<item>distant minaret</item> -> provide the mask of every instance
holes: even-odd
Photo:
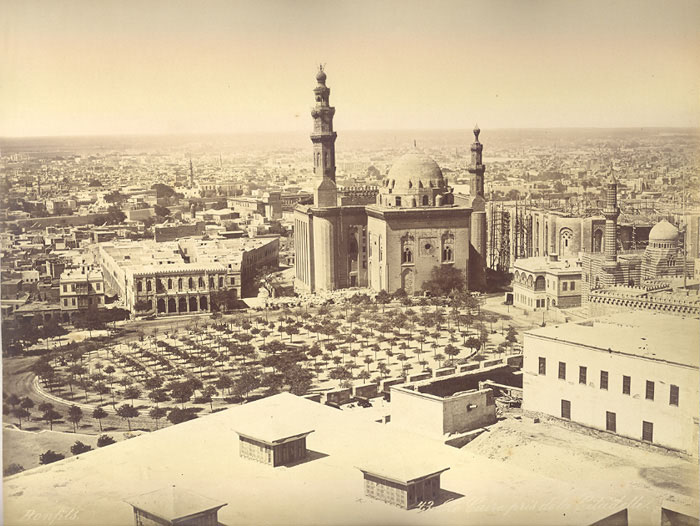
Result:
[[[194,187],[194,181],[193,164],[191,159],[190,157],[189,163],[189,167],[190,173],[189,177],[190,187]]]
[[[314,126],[311,138],[313,144],[314,166],[314,174],[322,179],[314,194],[314,205],[318,207],[331,207],[337,205],[337,188],[335,178],[336,171],[335,158],[335,142],[337,135],[333,130],[333,117],[336,109],[329,105],[330,90],[325,84],[327,76],[321,64],[316,77],[318,83],[314,90],[316,104],[311,111],[314,122]]]
[[[480,130],[477,124],[473,130],[475,141],[471,146],[471,161],[468,170],[472,175],[470,188],[472,196],[477,196],[484,197],[484,178],[485,166],[482,162],[482,156],[483,146],[479,141]]]
[[[612,166],[606,184],[606,199],[603,214],[606,220],[605,227],[605,266],[614,266],[617,262],[617,220],[620,214],[620,210],[617,204],[617,181],[614,175]]]

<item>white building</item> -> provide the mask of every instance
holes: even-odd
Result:
[[[528,310],[548,309],[552,307],[565,308],[577,307],[581,305],[581,288],[582,270],[580,262],[574,259],[559,260],[556,255],[551,254],[547,257],[534,257],[515,260],[513,267],[513,305]]]
[[[698,451],[698,415],[700,375],[698,351],[700,344],[697,320],[646,312],[634,312],[578,323],[561,324],[525,332],[523,377],[524,391],[524,409],[571,420],[583,425],[696,455]]]

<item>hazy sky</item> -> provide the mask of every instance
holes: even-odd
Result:
[[[579,126],[700,126],[700,1],[534,1],[524,0],[502,1],[267,1],[31,0],[0,0],[0,136],[131,133],[236,132],[310,129],[315,71],[319,62],[326,63],[332,104],[336,106],[336,129],[379,129],[470,128],[476,121],[484,128]]]

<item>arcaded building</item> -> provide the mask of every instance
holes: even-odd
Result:
[[[151,241],[102,243],[98,248],[98,257],[106,285],[112,292],[118,294],[127,309],[134,313],[154,312],[158,315],[172,315],[210,311],[213,297],[218,293],[228,291],[236,298],[244,297],[249,290],[256,272],[264,266],[277,264],[279,256],[279,237],[247,239],[223,239],[207,240],[200,238],[187,238],[176,241],[158,243]]]
[[[469,170],[473,178],[473,195],[457,198],[436,162],[417,150],[407,153],[396,161],[381,185],[372,204],[344,204],[335,181],[335,141],[337,134],[333,129],[334,107],[330,106],[325,73],[321,67],[316,77],[318,83],[314,91],[316,104],[312,111],[315,126],[312,133],[314,173],[320,180],[311,206],[297,206],[294,217],[296,265],[295,288],[303,293],[354,287],[365,287],[392,292],[402,289],[411,294],[418,293],[436,266],[451,265],[463,273],[468,286],[476,281],[483,281],[483,264],[486,247],[486,218],[484,213],[482,146],[479,140],[480,129],[474,129],[475,141]],[[479,207],[477,219],[473,219],[473,206]]]

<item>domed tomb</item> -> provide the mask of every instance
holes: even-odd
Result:
[[[395,161],[383,182],[378,199],[378,203],[388,206],[410,207],[435,206],[452,203],[446,195],[450,190],[439,166],[432,158],[420,152],[415,151],[403,155]]]

